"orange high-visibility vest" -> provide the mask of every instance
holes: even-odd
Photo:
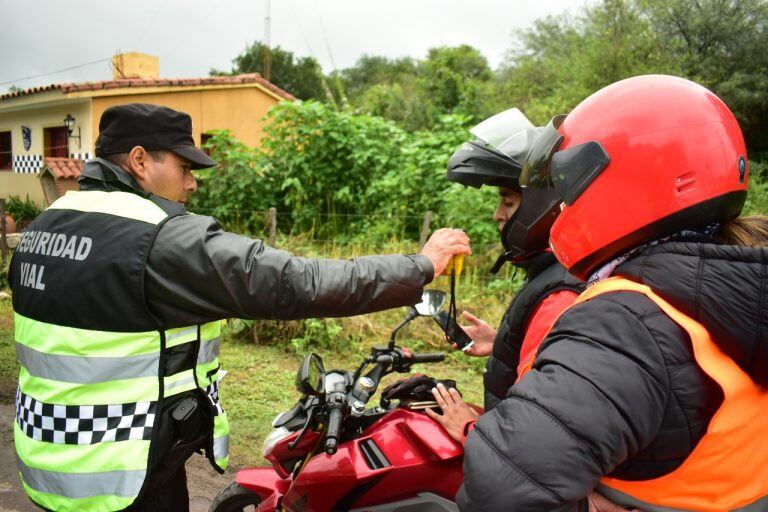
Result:
[[[574,305],[608,292],[627,291],[642,293],[659,306],[661,310],[689,334],[697,364],[723,389],[724,400],[712,418],[705,434],[682,465],[667,475],[643,481],[627,481],[604,477],[596,490],[618,504],[635,507],[648,512],[666,512],[686,510],[709,512],[731,511],[748,512],[768,511],[768,390],[761,390],[735,362],[721,351],[704,326],[682,313],[656,294],[648,287],[623,278],[613,277],[599,282],[589,288],[576,299]]]

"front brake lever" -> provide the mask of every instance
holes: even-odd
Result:
[[[307,414],[307,418],[303,426],[296,439],[287,445],[288,450],[294,450],[302,440],[308,430],[310,424],[314,419],[317,408],[317,405],[313,405],[308,409]]]

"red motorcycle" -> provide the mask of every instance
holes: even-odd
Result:
[[[453,499],[462,481],[462,448],[441,427],[422,412],[425,407],[436,407],[436,403],[429,401],[416,402],[407,400],[394,404],[382,397],[378,406],[366,408],[383,377],[394,372],[409,373],[413,364],[441,362],[444,354],[416,354],[395,345],[395,337],[401,328],[418,316],[436,316],[444,304],[445,293],[429,289],[424,294],[422,302],[411,308],[404,321],[393,331],[388,345],[376,346],[356,371],[335,370],[325,371],[319,355],[311,354],[304,358],[297,373],[296,386],[302,396],[293,408],[277,416],[273,422],[274,429],[265,441],[263,453],[273,466],[239,470],[233,483],[223,489],[213,501],[209,512],[229,512],[251,510],[258,512],[322,512],[339,511],[362,512],[458,512]]]

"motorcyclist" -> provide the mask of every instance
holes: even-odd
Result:
[[[462,315],[469,325],[463,327],[475,343],[465,353],[474,356],[489,356],[484,375],[484,410],[489,410],[502,400],[516,379],[520,369],[530,365],[539,343],[561,312],[573,302],[583,288],[582,283],[568,274],[563,266],[557,262],[548,245],[548,232],[559,211],[559,202],[553,192],[536,190],[520,190],[519,177],[526,156],[539,131],[516,107],[490,117],[470,130],[475,139],[461,146],[448,161],[447,177],[451,181],[478,188],[485,185],[498,187],[500,199],[492,219],[497,222],[504,251],[491,272],[496,273],[505,261],[526,272],[525,282],[508,307],[497,331],[484,321],[465,311]]]
[[[521,181],[526,189],[555,190],[563,208],[549,234],[556,257],[575,275],[589,281],[590,287],[563,313],[539,347],[533,367],[521,376],[498,407],[480,417],[465,443],[464,482],[456,498],[461,510],[586,510],[588,494],[595,489],[620,504],[647,510],[765,510],[768,493],[768,443],[765,439],[768,377],[764,369],[768,354],[765,312],[768,273],[765,219],[737,220],[746,198],[748,178],[746,151],[741,131],[729,107],[704,87],[680,78],[655,75],[626,79],[594,93],[565,117],[554,118],[537,139],[526,161]],[[434,395],[448,414],[457,402],[439,388]]]

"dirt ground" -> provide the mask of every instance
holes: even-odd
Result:
[[[14,415],[13,406],[2,403],[0,407],[0,462],[0,512],[36,512],[41,510],[31,504],[24,492],[19,481],[16,467],[12,433],[12,423]],[[195,455],[186,465],[190,498],[190,512],[207,512],[211,502],[216,493],[233,479],[235,473],[231,471],[224,475],[220,475],[211,468],[207,460],[201,456]]]

